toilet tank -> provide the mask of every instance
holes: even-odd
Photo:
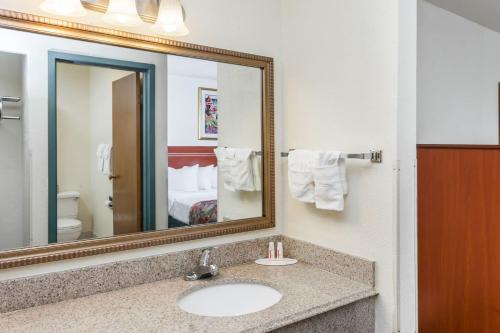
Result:
[[[81,193],[72,191],[70,192],[59,192],[57,195],[57,218],[78,218],[78,201]]]

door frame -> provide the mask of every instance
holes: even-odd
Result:
[[[155,129],[155,64],[150,64],[112,59],[51,51],[48,51],[48,58],[48,244],[57,242],[57,63],[65,63],[100,67],[137,72],[143,73],[143,85],[142,143],[142,187],[143,225],[144,231],[155,230]]]

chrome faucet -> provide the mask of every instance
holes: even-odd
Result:
[[[219,267],[214,264],[209,264],[210,259],[211,251],[216,248],[207,248],[203,250],[201,255],[199,264],[194,270],[183,278],[188,281],[192,281],[209,278],[216,276],[219,272]]]

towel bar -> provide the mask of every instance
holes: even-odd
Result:
[[[368,153],[349,153],[345,156],[349,159],[359,159],[368,160],[368,159],[373,163],[382,163],[382,150],[373,150],[375,151],[371,151]],[[280,157],[288,157],[289,153],[290,152],[282,152]],[[288,151],[292,151],[295,149],[291,149]]]
[[[255,155],[260,156],[262,156],[262,152],[260,151],[254,151]],[[231,147],[225,146],[223,147],[225,148],[229,148]]]
[[[14,116],[7,116],[3,115],[3,103],[6,102],[20,102],[22,98],[18,97],[13,97],[3,96],[5,97],[0,97],[0,120],[4,119],[9,120],[20,120],[21,118],[22,117]]]

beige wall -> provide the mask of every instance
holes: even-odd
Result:
[[[218,102],[219,114],[218,143],[219,147],[249,148],[255,151],[261,151],[261,132],[261,118],[262,102],[261,89],[262,75],[259,69],[219,63],[218,68]],[[219,182],[218,191],[218,220],[221,221],[262,216],[262,191],[249,192],[241,191],[233,192],[224,188],[222,175],[217,178]]]
[[[57,127],[57,169],[58,191],[78,191],[80,194],[78,218],[82,221],[82,232],[89,232],[93,230],[92,198],[93,194],[90,184],[90,172],[89,167],[90,151],[89,147],[90,143],[89,91],[89,67],[66,64],[60,63],[57,69],[57,116],[58,120]]]
[[[377,332],[393,332],[396,315],[396,257],[397,231],[395,215],[396,202],[395,177],[393,170],[393,161],[397,159],[396,154],[398,79],[398,0],[375,1],[355,0],[317,0],[313,1],[287,0],[282,2],[282,45],[284,73],[284,144],[286,148],[338,150],[349,152],[366,152],[372,149],[383,149],[384,160],[382,164],[351,160],[348,163],[349,194],[345,198],[345,211],[341,213],[316,209],[313,205],[301,203],[291,198],[285,182],[283,191],[284,201],[284,231],[286,235],[376,261],[376,287],[380,294],[376,301],[376,322]],[[282,163],[283,171],[287,172],[287,162]]]

